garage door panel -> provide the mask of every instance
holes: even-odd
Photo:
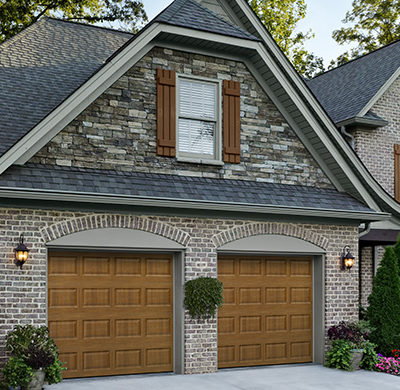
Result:
[[[312,361],[312,263],[311,258],[299,258],[237,256],[220,256],[218,260],[218,276],[224,286],[224,303],[218,314],[218,353],[219,367],[233,367],[272,364],[282,364]]]
[[[135,255],[85,253],[77,254],[56,254],[49,255],[49,329],[60,350],[61,360],[67,362],[68,370],[64,372],[64,378],[171,371],[173,358],[173,269],[172,256],[151,254]],[[72,261],[72,266],[67,262]]]

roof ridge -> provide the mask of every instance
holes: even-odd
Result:
[[[183,1],[188,1],[195,4],[195,5],[219,19],[221,21],[231,26],[237,30],[241,32],[243,32],[249,35],[251,35],[249,32],[234,24],[228,21],[227,21],[216,14],[208,8],[195,1],[191,0],[185,0]]]
[[[249,37],[253,37],[249,32],[234,24],[222,18],[206,7],[202,5],[196,1],[190,0],[174,0],[171,4],[158,14],[152,21],[159,22],[159,18],[166,14],[170,8],[176,7],[175,14],[179,12],[179,10],[183,8],[186,3],[189,3],[207,13],[221,22],[235,29],[237,32],[246,34]],[[173,15],[167,17],[169,22]]]
[[[400,42],[400,38],[392,42],[382,46],[374,50],[359,56],[348,61],[334,68],[328,70],[320,74],[309,80],[307,81],[311,81],[319,77],[336,70],[344,67],[345,66],[355,62],[356,61],[362,59],[366,57],[390,46]]]

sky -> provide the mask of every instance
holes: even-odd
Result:
[[[324,58],[325,65],[329,64],[330,60],[334,59],[348,49],[348,46],[340,46],[331,37],[333,30],[340,28],[343,24],[341,21],[345,16],[346,11],[351,10],[351,0],[307,0],[307,15],[305,19],[299,23],[298,27],[299,31],[305,31],[312,29],[315,34],[315,38],[306,42],[305,48],[316,55]],[[143,0],[145,9],[150,20],[161,11],[173,1],[171,0]]]

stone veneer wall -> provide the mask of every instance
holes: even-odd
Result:
[[[400,77],[392,85],[380,99],[375,104],[370,110],[390,123],[385,127],[373,130],[358,129],[353,132],[355,139],[355,151],[373,176],[390,195],[394,196],[394,144],[400,144]]]
[[[268,222],[261,222],[235,219],[186,218],[155,216],[139,216],[124,214],[93,214],[78,212],[54,211],[23,209],[0,209],[0,356],[3,363],[5,355],[5,335],[17,324],[30,323],[38,325],[46,323],[46,251],[45,242],[77,231],[105,227],[133,228],[155,233],[179,242],[186,247],[185,264],[185,280],[201,276],[217,276],[217,248],[228,242],[249,236],[260,234],[281,234],[295,237],[309,241],[326,250],[325,292],[326,296],[325,305],[326,328],[342,320],[354,320],[358,318],[359,291],[358,272],[358,260],[350,273],[340,271],[340,253],[345,242],[357,253],[358,241],[357,226],[349,226]],[[208,321],[195,321],[185,316],[185,373],[211,372],[217,370],[217,327],[215,318]],[[22,271],[13,264],[13,250],[21,233],[25,234],[27,244],[31,249],[30,258]]]
[[[29,162],[99,169],[113,169],[127,171],[137,171],[262,181],[287,184],[297,184],[332,188],[327,178],[243,63],[166,49],[154,48],[39,152]],[[207,77],[213,79],[232,79],[241,83],[241,163],[218,166],[178,162],[175,158],[156,156],[156,68],[168,68],[183,74]]]

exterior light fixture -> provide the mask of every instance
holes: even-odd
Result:
[[[21,268],[21,271],[24,264],[27,260],[28,258],[29,250],[24,243],[24,237],[22,233],[19,240],[19,245],[14,249],[15,253],[15,262],[16,266]]]
[[[341,258],[341,268],[342,270],[346,270],[346,269],[350,271],[354,264],[354,259],[355,259],[354,255],[350,252],[350,248],[349,246],[345,246],[342,253]]]

